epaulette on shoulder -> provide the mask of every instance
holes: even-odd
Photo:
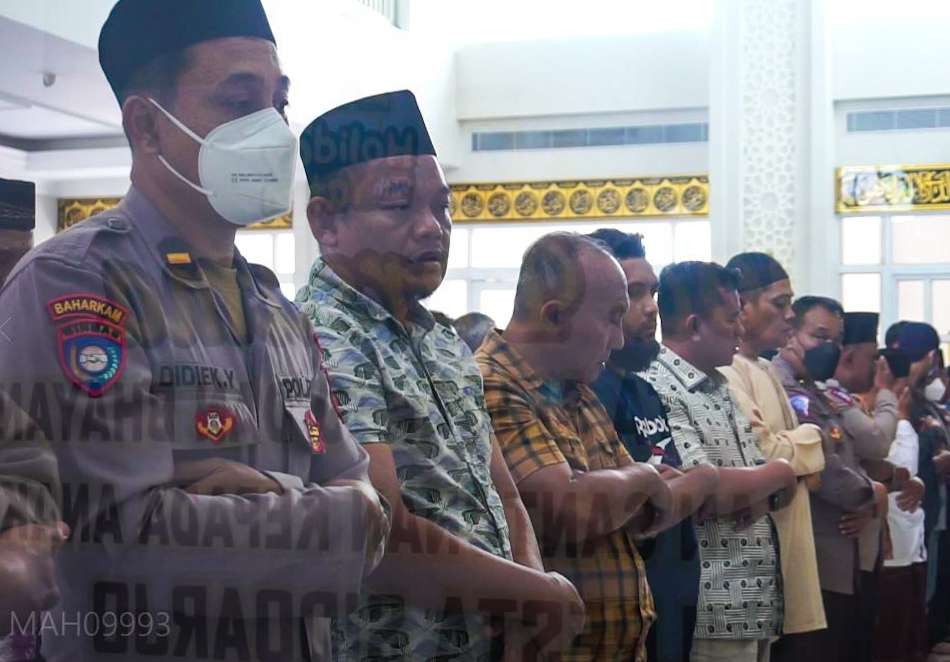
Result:
[[[12,280],[18,274],[37,260],[52,260],[80,268],[86,265],[94,248],[118,240],[123,240],[129,235],[131,228],[130,222],[122,215],[109,211],[92,217],[77,224],[65,231],[61,232],[40,244],[28,253],[9,274],[8,280]]]

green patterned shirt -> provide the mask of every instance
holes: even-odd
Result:
[[[310,274],[309,284],[298,293],[297,303],[314,324],[343,421],[360,444],[387,443],[393,452],[404,503],[411,513],[431,521],[473,545],[501,557],[512,559],[508,528],[503,507],[490,476],[493,435],[491,421],[485,407],[482,377],[471,353],[453,329],[436,323],[430,314],[419,305],[412,322],[403,327],[384,307],[342,281],[322,259],[318,259]],[[341,660],[491,659],[482,618],[404,607],[397,596],[363,596],[360,607],[346,624],[337,628],[335,641]]]

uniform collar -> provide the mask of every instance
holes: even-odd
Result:
[[[687,390],[692,391],[707,381],[714,381],[708,375],[694,366],[685,359],[664,345],[662,346],[659,354],[656,360],[667,368],[681,383]]]
[[[794,372],[790,364],[779,354],[772,359],[771,364],[775,370],[783,386],[793,386],[802,383],[794,376]]]
[[[383,323],[390,321],[397,325],[402,326],[383,305],[358,290],[342,279],[326,262],[323,258],[317,258],[310,272],[307,286],[298,298],[298,303],[311,299],[315,293],[320,293],[335,300],[344,308],[361,316]],[[435,320],[429,312],[420,303],[413,311],[413,322],[427,332],[434,328]]]
[[[184,286],[196,289],[210,289],[210,285],[191,253],[191,249],[162,214],[147,197],[132,186],[120,204],[120,209],[131,222],[132,229],[142,236],[148,248],[152,252],[166,274]],[[281,307],[281,303],[269,292],[262,288],[254,272],[235,246],[234,253],[234,266],[237,270],[243,291],[273,307]],[[170,259],[170,255],[189,255],[189,262],[176,264]]]

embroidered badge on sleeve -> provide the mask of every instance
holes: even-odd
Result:
[[[52,321],[58,323],[56,330],[60,364],[67,378],[76,386],[92,397],[101,397],[119,380],[125,367],[127,350],[125,324],[128,314],[126,308],[106,298],[94,294],[75,293],[49,301],[47,307]]]

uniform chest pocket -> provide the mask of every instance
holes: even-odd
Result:
[[[296,455],[299,449],[308,449],[311,454],[322,455],[326,453],[326,445],[322,429],[312,411],[309,400],[284,400],[282,432],[283,441],[287,444],[291,453]]]

